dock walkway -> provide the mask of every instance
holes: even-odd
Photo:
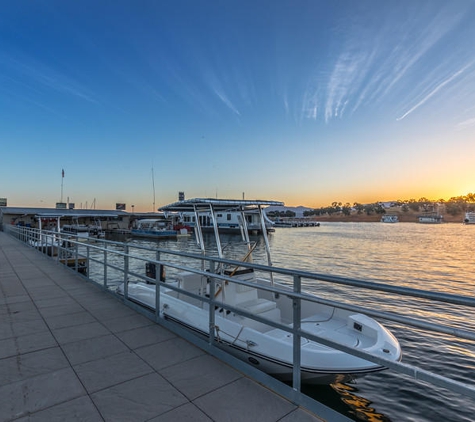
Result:
[[[322,421],[318,417],[275,393],[131,309],[80,276],[4,233],[0,231],[0,421],[89,421],[150,421],[157,422],[174,421],[218,421],[301,422]]]

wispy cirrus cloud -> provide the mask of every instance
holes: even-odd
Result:
[[[431,98],[439,92],[444,87],[449,84],[465,72],[467,68],[471,67],[471,63],[466,65],[462,68],[440,83],[426,95],[416,104],[407,111],[401,116],[395,119],[398,121],[402,120],[420,107],[424,104]]]
[[[190,105],[199,109],[210,115],[216,115],[207,98],[198,87],[188,76],[186,70],[186,66],[176,60],[173,60],[166,56],[160,56],[160,60],[154,62],[152,67],[156,70],[157,74],[161,74],[167,85],[174,88],[172,89]]]
[[[30,95],[22,94],[20,90],[14,89],[10,89],[5,86],[0,86],[0,91],[8,96],[12,97],[16,97],[20,99],[24,103],[31,103],[37,107],[41,108],[50,113],[58,116],[64,118],[65,116],[59,113],[54,109],[48,106],[43,102],[38,101]],[[23,88],[25,85],[11,78],[8,78],[1,74],[0,79],[9,79],[9,85],[15,84],[22,85]],[[37,94],[38,92],[31,87],[32,92]]]
[[[384,96],[408,74],[410,70],[420,63],[431,50],[442,41],[444,37],[457,26],[463,17],[463,13],[449,14],[446,10],[442,10],[436,15],[422,25],[420,19],[414,17],[405,24],[398,27],[398,33],[397,42],[393,45],[391,54],[389,55],[382,68],[387,76],[381,81],[380,88],[383,88],[379,95]]]
[[[325,120],[327,123],[330,119],[344,116],[346,107],[349,105],[350,101],[361,102],[356,93],[360,90],[362,84],[368,73],[372,63],[371,53],[366,51],[344,51],[338,58],[332,72],[328,82],[325,106]]]
[[[239,111],[230,100],[226,95],[225,93],[217,89],[214,89],[214,92],[219,99],[234,113],[239,116],[241,115]]]
[[[29,87],[33,90],[42,90],[47,89],[78,98],[82,100],[97,104],[99,102],[93,93],[78,82],[58,71],[34,59],[18,52],[15,56],[3,54],[0,58],[0,62],[4,64],[5,71],[14,74],[17,80],[21,80],[25,87]]]
[[[456,126],[456,130],[464,130],[470,127],[471,127],[475,126],[475,117],[468,119],[457,124]]]
[[[340,48],[337,44],[332,50],[339,51],[332,66],[328,69],[323,69],[317,66],[315,80],[318,80],[318,90],[307,88],[302,97],[302,117],[315,120],[314,104],[323,104],[323,117],[326,123],[333,119],[353,114],[362,107],[373,107],[377,104],[395,100],[403,92],[407,102],[412,97],[421,97],[420,93],[428,90],[433,83],[434,77],[440,78],[440,74],[428,77],[429,69],[433,70],[431,55],[442,42],[460,22],[463,18],[463,13],[459,10],[454,12],[444,8],[435,13],[432,8],[416,8],[406,13],[396,13],[396,9],[367,25],[364,19],[355,19],[344,28],[345,39],[340,39]],[[435,94],[451,82],[450,77],[434,88],[398,119],[402,119],[435,96]],[[439,70],[446,72],[451,65],[453,73],[451,77],[455,78],[460,74],[452,68],[458,64],[454,60],[445,68]]]
[[[236,115],[241,116],[240,112],[233,102],[231,100],[224,87],[231,87],[242,85],[242,83],[235,76],[232,83],[227,76],[218,77],[214,67],[204,65],[203,68],[205,69],[203,73],[204,80],[206,85],[217,98],[230,110]],[[229,92],[232,89],[228,89]]]
[[[307,88],[304,92],[300,114],[301,116],[300,120],[304,119],[302,118],[316,120],[318,115],[319,107],[319,94],[318,89],[312,86]],[[288,108],[288,103],[287,98],[285,100]]]

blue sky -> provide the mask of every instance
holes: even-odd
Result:
[[[416,198],[445,199],[475,191],[474,163],[475,149],[475,4],[472,0],[388,1],[174,1],[130,0],[34,1],[18,0],[3,3],[0,18],[0,140],[3,149],[0,170],[0,197],[7,197],[9,206],[53,206],[62,198],[84,208],[113,209],[116,203],[127,203],[127,210],[147,211],[176,200],[180,190],[188,197],[259,198],[285,201],[286,205],[325,206],[335,201],[354,203]]]

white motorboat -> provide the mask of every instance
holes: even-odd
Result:
[[[64,224],[61,228],[61,232],[65,234],[75,236],[79,240],[86,240],[89,238],[90,234],[89,226],[85,224],[80,223],[78,217],[74,216],[73,215],[71,224]]]
[[[156,239],[175,238],[178,236],[189,235],[190,229],[183,225],[180,226],[171,219],[163,218],[148,218],[146,219],[140,219],[135,222],[135,226],[131,230],[131,235],[137,237],[149,238]]]
[[[176,291],[173,286],[202,297],[208,301],[214,292],[215,307],[213,328],[217,345],[236,357],[284,381],[293,380],[293,335],[285,330],[256,320],[252,316],[292,328],[294,303],[285,293],[294,291],[292,286],[276,282],[272,278],[266,279],[257,276],[255,271],[244,264],[251,256],[255,246],[250,242],[245,218],[241,218],[243,238],[247,247],[247,253],[237,267],[220,269],[213,274],[219,274],[220,279],[215,279],[210,271],[208,276],[186,271],[179,273],[175,279],[161,284],[160,289],[160,315],[165,318],[205,338],[209,338],[210,322],[209,303]],[[394,361],[401,360],[401,348],[396,338],[383,326],[375,320],[363,314],[310,301],[301,300],[301,382],[311,384],[326,384],[385,369],[383,365],[363,359],[305,338],[305,331],[322,339],[328,339],[345,346],[370,353],[378,358]],[[223,200],[215,199],[194,199],[179,202],[163,207],[162,211],[181,211],[193,209],[198,222],[195,229],[198,244],[204,253],[204,245],[199,223],[199,214],[203,212],[214,214],[221,210],[234,208],[244,215],[251,208],[261,216],[261,222],[265,225],[262,207],[284,204],[274,201]],[[154,310],[156,297],[155,285],[141,282],[129,282],[127,286],[128,298]],[[218,230],[215,230],[218,257],[224,257]],[[269,242],[263,230],[269,267],[271,266]],[[124,294],[124,284],[117,288],[118,294]],[[261,290],[261,286],[272,287],[278,291]]]
[[[177,233],[173,228],[170,223],[162,219],[142,219],[137,221],[136,227],[131,229],[131,234],[136,237],[159,238],[171,238],[176,237]]]
[[[80,239],[88,239],[90,234],[88,226],[81,224],[64,224],[61,229],[62,233],[70,235],[76,236]]]
[[[50,256],[57,256],[60,243],[54,236],[49,238],[45,235],[41,235],[39,239],[35,240],[29,240],[29,245]]]
[[[89,235],[93,237],[100,238],[105,238],[105,232],[103,229],[101,221],[99,218],[94,218],[93,223],[88,225],[88,227]]]

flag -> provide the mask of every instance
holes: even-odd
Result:
[[[64,178],[64,169],[62,169],[62,178]]]

